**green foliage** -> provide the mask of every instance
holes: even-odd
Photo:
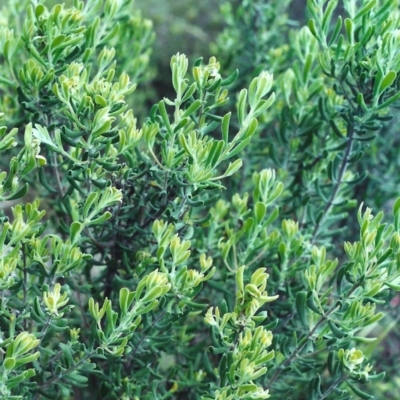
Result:
[[[75,0],[67,4],[29,0],[16,3],[10,0],[3,8],[0,24],[0,105],[4,126],[0,128],[0,196],[3,203],[0,239],[0,397],[6,399],[68,399],[86,397],[97,399],[276,399],[283,395],[298,399],[361,398],[383,397],[385,365],[374,359],[397,320],[394,292],[400,290],[400,200],[395,186],[391,189],[392,221],[386,221],[382,211],[375,214],[361,203],[356,213],[357,191],[369,170],[376,171],[376,152],[386,143],[381,138],[399,103],[399,17],[397,0],[344,1],[340,10],[337,1],[309,0],[309,25],[299,29],[287,19],[288,2],[245,1],[221,9],[228,26],[212,45],[214,56],[205,62],[199,57],[189,69],[189,59],[179,52],[170,59],[173,95],[160,100],[143,114],[143,94],[136,97],[140,83],[151,78],[148,65],[154,36],[151,23],[135,11],[131,0]],[[386,329],[379,326],[382,321],[391,321]]]

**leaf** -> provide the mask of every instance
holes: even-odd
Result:
[[[337,19],[335,26],[328,43],[329,47],[332,46],[332,45],[336,40],[338,38],[342,28],[343,21],[341,16],[340,15]]]
[[[370,11],[377,5],[377,0],[371,0],[362,7],[357,13],[354,18],[354,22],[355,21],[360,18],[367,14]]]
[[[357,102],[360,106],[364,112],[368,113],[369,111],[369,110],[364,100],[363,94],[362,93],[358,93],[357,98]]]
[[[103,96],[99,95],[95,95],[94,98],[95,103],[102,107],[106,107],[107,106],[107,102]]]
[[[62,34],[57,36],[52,40],[51,45],[51,49],[55,49],[60,46],[64,43],[67,37],[64,35]]]
[[[257,117],[265,111],[272,105],[275,100],[275,93],[273,93],[265,100],[260,100],[257,105],[255,109],[254,108],[252,116]]]
[[[14,40],[8,40],[4,43],[3,50],[4,57],[9,65],[11,65],[11,60],[12,56],[15,51]]]
[[[260,224],[264,218],[266,213],[266,208],[265,204],[261,202],[257,202],[254,207],[254,211],[256,224]]]
[[[223,175],[223,177],[227,177],[232,175],[239,170],[242,166],[242,159],[238,159],[233,162],[234,163],[229,163],[229,165],[227,169]]]
[[[389,106],[391,105],[400,99],[400,91],[398,92],[387,100],[382,103],[374,108],[376,110],[380,110],[384,109]]]
[[[41,4],[40,4],[36,6],[35,11],[35,15],[38,20],[39,18],[46,10],[46,8]]]
[[[120,24],[118,21],[114,26],[112,30],[107,33],[101,40],[99,43],[99,45],[103,44],[104,43],[109,43],[118,33],[120,29]]]
[[[272,224],[276,219],[279,215],[279,207],[277,206],[275,206],[274,210],[270,214],[265,222],[264,226],[268,226]]]
[[[348,41],[352,44],[354,41],[354,28],[352,20],[348,18],[346,18],[344,22],[345,26],[346,33]]]
[[[84,384],[88,381],[88,378],[82,375],[75,371],[75,372],[70,373],[67,375],[67,379],[79,385]]]
[[[309,291],[311,292],[308,292],[306,302],[308,307],[313,311],[318,314],[322,315],[322,313],[315,302],[314,298],[314,294],[313,291]]]
[[[309,73],[311,69],[313,61],[313,57],[312,54],[309,53],[306,58],[303,69],[303,82],[305,85],[308,81]]]
[[[320,186],[319,181],[317,178],[315,181],[315,189],[319,197],[326,203],[329,201],[323,192]]]
[[[101,216],[91,220],[87,222],[88,226],[104,224],[103,223],[106,221],[112,218],[112,213],[108,211],[105,211]]]
[[[221,141],[213,141],[212,145],[209,151],[209,153],[205,162],[206,167],[210,167],[214,168],[220,161],[220,158],[225,146],[225,144],[223,140],[219,140]]]
[[[393,213],[395,217],[399,212],[400,208],[400,196],[395,202],[393,206]]]
[[[313,35],[315,37],[318,39],[318,37],[316,27],[315,21],[314,19],[310,19],[308,23],[308,27],[310,31]]]
[[[171,135],[173,134],[169,119],[168,115],[166,110],[165,103],[162,99],[158,104],[159,111],[162,119],[169,134]]]
[[[243,125],[245,119],[247,115],[246,109],[247,101],[247,91],[246,89],[242,89],[239,95],[238,105],[237,107],[238,117],[240,125]]]
[[[23,197],[27,194],[29,187],[28,183],[25,183],[20,189],[11,196],[6,199],[9,200],[14,200],[19,199]]]
[[[183,103],[190,99],[190,98],[195,92],[197,88],[197,84],[195,82],[189,87],[188,87],[181,101]]]
[[[229,128],[230,124],[231,112],[230,112],[226,114],[225,115],[222,120],[221,128],[222,132],[222,137],[225,143],[225,145],[227,145],[229,141]]]
[[[335,351],[331,351],[328,356],[327,363],[328,369],[331,376],[331,377],[335,377],[338,373],[340,369],[340,362],[337,360],[336,353]]]
[[[330,27],[330,23],[332,16],[334,10],[336,9],[338,2],[337,0],[330,0],[327,5],[324,14],[321,25],[323,31],[325,35],[327,35]]]
[[[378,92],[378,95],[382,94],[386,89],[392,85],[395,80],[397,76],[396,72],[392,70],[391,70],[384,76],[380,84]]]
[[[358,388],[354,385],[352,385],[347,379],[346,382],[347,384],[350,388],[355,394],[363,399],[372,399],[375,397],[371,395],[365,392],[364,392]]]
[[[307,303],[307,292],[305,291],[299,291],[296,295],[296,308],[299,318],[300,322],[302,323],[304,327],[308,328],[309,327],[309,323],[307,319],[307,307],[306,309]]]
[[[70,237],[71,243],[76,243],[79,241],[80,235],[82,228],[82,224],[79,222],[76,221],[72,223],[70,227]]]
[[[223,80],[222,79],[221,86],[228,86],[235,82],[237,79],[239,75],[239,71],[237,68],[229,77]]]
[[[330,320],[328,320],[328,324],[334,336],[340,339],[347,336],[348,335],[339,328]]]
[[[321,378],[319,374],[317,374],[317,376],[311,379],[309,386],[309,392],[311,396],[309,397],[314,398],[314,394],[315,396],[316,394],[317,398],[322,398],[321,385]]]
[[[200,108],[202,104],[201,100],[197,100],[191,104],[184,112],[181,117],[181,118],[185,118],[188,117]]]
[[[387,281],[386,281],[383,283],[391,289],[396,291],[400,291],[400,285],[397,285]]]
[[[242,293],[244,293],[244,274],[245,266],[240,266],[242,267],[239,267],[236,273],[236,283],[238,290]]]

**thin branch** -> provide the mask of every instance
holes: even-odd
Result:
[[[317,398],[316,400],[322,400],[328,397],[336,387],[338,387],[346,378],[345,376],[341,376],[341,377],[333,382],[327,390],[322,396]]]
[[[65,371],[43,382],[38,385],[39,387],[43,388],[47,387],[56,381],[62,379],[70,373],[76,369],[84,362],[95,354],[95,350],[94,350],[86,355],[75,364],[70,367]]]
[[[303,340],[302,344],[299,345],[291,355],[291,356],[284,361],[276,368],[275,372],[269,381],[268,386],[267,384],[266,389],[270,389],[275,382],[280,376],[285,368],[292,363],[292,362],[304,348],[309,340],[316,332],[319,328],[328,318],[331,314],[337,310],[338,306],[332,306],[321,318],[313,328],[307,335]]]
[[[348,165],[348,161],[352,151],[354,140],[354,136],[355,132],[352,124],[349,127],[349,132],[347,144],[343,158],[341,163],[339,172],[337,180],[330,197],[324,208],[322,216],[319,222],[315,226],[313,233],[312,232],[311,246],[316,242],[317,236],[324,221],[326,217],[332,209],[335,200],[341,185],[345,173]]]
[[[328,320],[330,315],[337,311],[339,306],[335,305],[330,308],[321,318],[313,328],[307,335],[303,340],[301,344],[299,344],[290,357],[285,360],[277,367],[266,388],[266,389],[270,389],[275,381],[279,378],[285,368],[292,363],[299,354],[304,348],[307,344],[308,340],[312,337],[323,323]],[[360,286],[356,283],[346,295],[348,299],[354,291]]]

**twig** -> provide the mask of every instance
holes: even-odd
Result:
[[[324,208],[322,216],[320,220],[315,226],[314,230],[312,234],[311,244],[312,246],[315,242],[320,229],[325,218],[330,211],[334,204],[334,202],[338,192],[348,165],[348,160],[352,150],[354,138],[354,126],[350,124],[349,131],[348,140],[344,155],[341,164],[337,180],[330,197]]]

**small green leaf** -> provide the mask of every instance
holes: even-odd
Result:
[[[184,112],[181,117],[182,119],[188,117],[200,108],[202,104],[201,100],[197,100],[191,104]]]
[[[226,114],[225,115],[222,120],[221,128],[222,132],[222,137],[225,143],[225,145],[228,144],[229,140],[229,128],[230,124],[231,112],[230,112]]]
[[[162,119],[169,134],[173,134],[169,119],[168,114],[166,110],[165,102],[162,99],[158,104],[159,111]]]
[[[234,163],[229,163],[229,165],[227,169],[223,175],[223,177],[227,177],[232,175],[239,170],[242,166],[242,159],[238,159],[233,162]]]
[[[336,41],[339,36],[340,33],[342,28],[343,21],[341,16],[339,16],[335,25],[335,26],[328,43],[329,47]]]
[[[396,72],[392,70],[391,70],[384,76],[380,84],[380,86],[378,92],[379,95],[383,93],[386,89],[392,85],[395,80],[397,76]]]
[[[336,353],[335,351],[331,351],[328,356],[327,363],[328,369],[331,376],[331,377],[335,377],[338,373],[340,369],[340,364],[338,360],[337,361]]]
[[[369,110],[364,100],[363,94],[362,93],[358,93],[357,96],[357,101],[359,105],[360,105],[364,112],[369,112]]]
[[[395,94],[396,95],[391,96],[388,100],[385,101],[375,108],[377,110],[381,110],[386,108],[396,102],[400,99],[400,91]]]
[[[354,18],[354,22],[355,21],[365,15],[375,7],[377,3],[377,0],[371,0],[362,7],[357,13]]]
[[[44,13],[46,9],[45,8],[42,4],[40,4],[36,6],[35,10],[35,14],[36,18],[38,18]]]
[[[236,282],[238,290],[242,293],[244,293],[244,277],[243,279],[244,274],[245,266],[242,266],[237,270],[236,275]]]
[[[354,41],[354,28],[352,20],[348,18],[346,18],[344,22],[345,26],[346,33],[348,41],[352,44]]]
[[[29,187],[28,183],[25,183],[20,189],[11,196],[6,199],[10,200],[14,200],[22,198],[27,194]]]
[[[304,327],[308,328],[309,327],[309,323],[307,317],[307,292],[303,291],[299,291],[296,295],[296,309],[300,320]]]
[[[95,191],[97,192],[92,192],[87,196],[83,209],[83,217],[86,219],[89,213],[89,212],[93,205],[94,204],[98,202],[100,195],[100,191]]]
[[[400,209],[400,196],[395,202],[393,206],[393,214],[396,215],[399,213]]]
[[[318,39],[316,27],[315,21],[314,19],[310,19],[308,23],[308,27],[310,31],[313,35],[315,37]]]
[[[151,311],[156,308],[158,304],[158,300],[154,299],[153,301],[148,304],[144,307],[139,309],[137,312],[137,313],[141,315],[141,314],[145,314]]]
[[[195,92],[197,88],[197,84],[195,82],[189,87],[188,87],[182,99],[181,98],[181,103],[183,103],[190,99],[190,98]]]
[[[62,34],[54,38],[51,43],[51,49],[55,49],[60,46],[65,42],[66,38],[66,36]]]
[[[306,302],[308,307],[313,311],[318,314],[322,315],[322,313],[320,309],[318,307],[314,299],[314,294],[311,290],[309,293],[308,291]]]
[[[163,291],[161,287],[153,287],[147,292],[146,293],[142,300],[144,302],[149,302],[154,300],[162,295]]]
[[[303,69],[303,82],[305,85],[308,81],[309,73],[311,69],[313,61],[313,57],[312,54],[308,54],[305,61]]]
[[[325,35],[327,35],[330,27],[330,23],[332,16],[333,12],[337,6],[338,2],[337,0],[330,0],[328,3],[324,12],[324,15],[322,21],[322,31],[323,29]]]
[[[384,378],[386,374],[386,372],[380,372],[382,373],[374,374],[370,374],[368,375],[368,379],[372,381],[375,380],[379,380]]]
[[[106,107],[107,105],[107,100],[106,102],[105,98],[100,95],[95,95],[94,98],[95,103],[102,107]]]
[[[112,213],[108,211],[105,211],[101,216],[91,220],[86,223],[90,226],[95,225],[99,225],[112,218]]]
[[[329,319],[328,324],[334,336],[340,339],[346,336],[346,333],[344,332],[339,328],[330,320]]]
[[[71,243],[76,243],[79,241],[80,235],[82,228],[82,224],[79,222],[76,221],[72,223],[70,227],[70,237]]]
[[[16,364],[16,359],[12,357],[8,357],[4,359],[3,365],[6,370],[11,370],[15,368]]]
[[[210,150],[209,148],[209,153],[206,160],[205,161],[205,166],[210,167],[214,168],[220,161],[220,157],[222,153],[225,146],[225,145],[224,141],[220,140],[221,141],[213,141]]]
[[[221,86],[228,86],[236,81],[239,75],[239,71],[237,68],[229,77],[223,80],[222,79]]]
[[[264,218],[266,213],[266,208],[265,204],[261,202],[257,202],[254,207],[254,211],[256,224],[260,224]]]
[[[247,115],[246,109],[247,101],[247,91],[246,89],[242,89],[239,95],[238,106],[237,105],[238,117],[240,125],[243,125],[243,123]]]
[[[355,394],[363,399],[372,399],[375,397],[371,395],[365,392],[364,392],[358,388],[354,385],[352,385],[347,379],[346,382],[347,384],[350,388]]]
[[[268,226],[272,224],[276,219],[279,215],[279,207],[277,206],[275,206],[274,210],[270,214],[264,224],[264,226]]]

